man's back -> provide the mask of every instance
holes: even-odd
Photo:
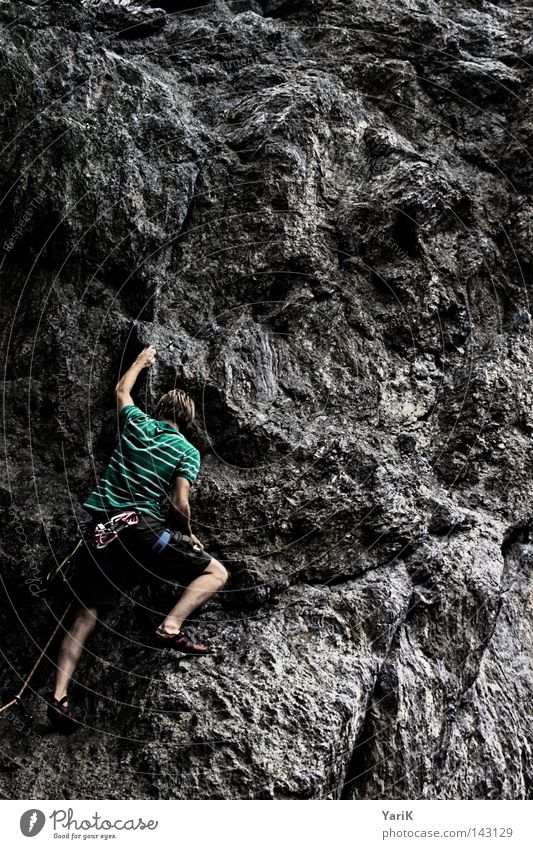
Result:
[[[174,426],[152,418],[133,405],[125,405],[118,416],[121,433],[120,439],[103,476],[83,506],[91,512],[111,514],[131,507],[162,521],[161,502],[167,496],[174,479],[178,475],[193,483],[198,475],[200,460],[199,453]]]

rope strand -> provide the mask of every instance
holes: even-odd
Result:
[[[18,702],[42,659],[71,607],[73,602],[71,601],[68,605],[43,649],[41,651],[38,658],[27,677],[24,681],[22,686],[15,698],[0,708],[0,714]]]

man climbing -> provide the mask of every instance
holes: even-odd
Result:
[[[151,637],[152,644],[190,655],[205,655],[211,652],[206,646],[192,642],[182,630],[183,623],[190,615],[224,586],[228,577],[225,567],[207,553],[191,529],[189,491],[198,474],[200,455],[180,431],[192,423],[195,414],[194,401],[181,390],[173,390],[159,398],[153,419],[136,407],[130,394],[140,372],[152,363],[156,355],[155,347],[144,349],[119,381],[115,389],[120,433],[120,439],[103,476],[83,506],[93,516],[85,546],[85,556],[76,567],[71,585],[75,616],[59,648],[55,687],[48,700],[47,717],[55,729],[67,733],[79,726],[68,704],[67,690],[87,639],[96,625],[98,609],[115,606],[118,588],[116,583],[124,567],[132,571],[140,566],[151,574],[179,583],[185,590]],[[166,504],[168,516],[162,514]]]

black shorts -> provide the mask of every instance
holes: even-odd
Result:
[[[125,587],[147,579],[162,578],[183,588],[205,571],[212,559],[211,555],[195,546],[191,538],[176,531],[169,531],[164,524],[141,514],[138,524],[125,529],[103,549],[98,549],[89,541],[92,527],[88,529],[79,558],[75,564],[69,587],[74,609],[83,607],[110,608],[116,605]]]

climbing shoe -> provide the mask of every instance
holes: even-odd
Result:
[[[80,727],[80,723],[76,720],[69,708],[65,703],[68,699],[66,695],[62,699],[57,700],[52,693],[47,701],[47,706],[46,715],[54,730],[64,734],[69,734],[75,731]]]
[[[211,650],[206,646],[192,642],[181,629],[177,634],[166,635],[159,627],[153,636],[153,644],[162,647],[171,648],[179,652],[190,655],[201,656],[212,654]]]

